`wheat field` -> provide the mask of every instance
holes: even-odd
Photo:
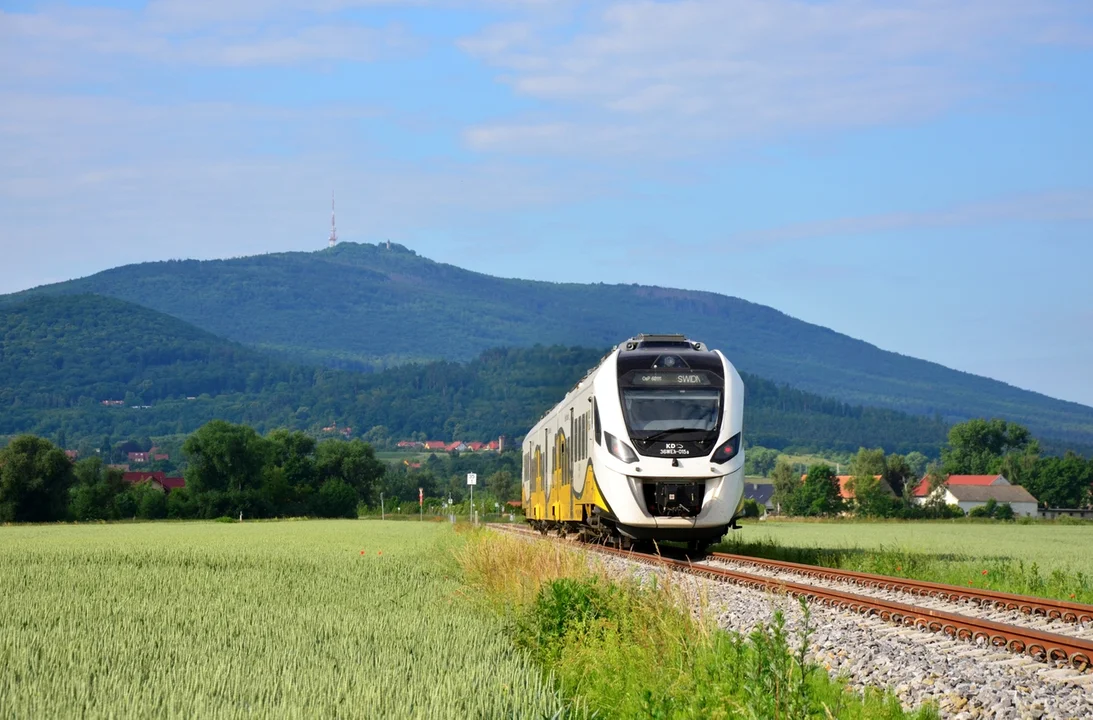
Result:
[[[451,551],[462,541],[448,526],[436,523],[388,523],[352,520],[240,523],[161,523],[106,525],[0,527],[0,717],[396,717],[400,718],[563,717],[570,714],[549,680],[504,635],[496,615],[483,611],[464,590]]]

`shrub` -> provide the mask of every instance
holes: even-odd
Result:
[[[167,499],[164,492],[150,487],[141,491],[137,511],[138,517],[145,519],[161,519],[167,517]]]
[[[170,492],[167,498],[167,517],[174,519],[189,519],[197,517],[197,507],[192,494],[187,488],[180,488]]]
[[[358,497],[356,491],[340,478],[333,478],[323,483],[318,492],[311,498],[311,508],[313,513],[319,517],[334,518],[357,518]]]
[[[750,518],[758,518],[765,512],[765,508],[759,504],[756,500],[750,498],[746,498],[743,503],[741,514],[741,517]]]

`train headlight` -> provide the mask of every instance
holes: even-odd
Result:
[[[741,433],[738,433],[720,445],[714,452],[711,458],[712,462],[721,464],[732,460],[739,452],[741,444]]]
[[[605,441],[609,452],[624,463],[631,464],[638,461],[638,457],[634,450],[625,443],[621,441],[610,433],[604,432]]]

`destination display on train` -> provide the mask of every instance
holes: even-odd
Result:
[[[675,372],[653,371],[637,371],[630,374],[629,380],[632,385],[639,386],[708,386],[712,384],[706,372]]]

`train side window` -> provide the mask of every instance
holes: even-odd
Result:
[[[593,418],[595,442],[597,445],[601,445],[602,432],[600,416],[598,410],[598,402],[593,401]]]
[[[589,445],[590,421],[590,412],[585,412],[584,417],[583,428],[582,433],[584,445],[584,458],[586,459],[590,456]]]

